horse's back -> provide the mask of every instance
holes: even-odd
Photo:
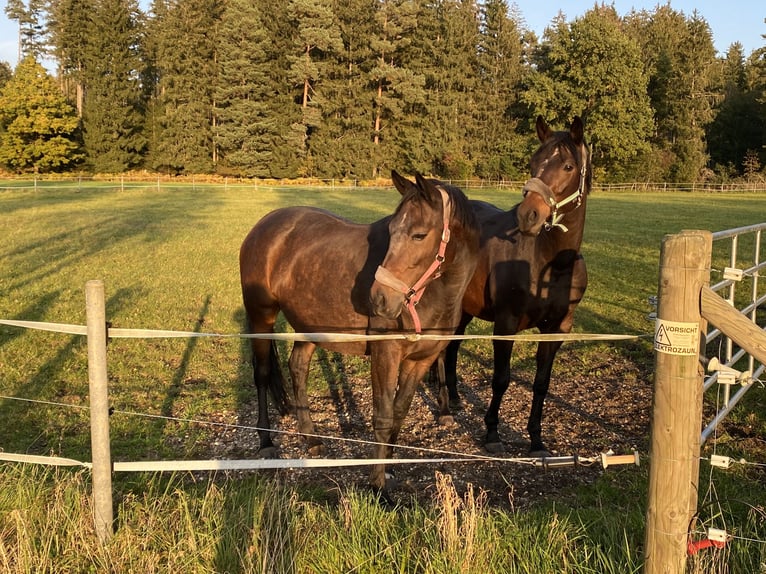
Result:
[[[265,309],[280,309],[296,332],[316,332],[339,331],[364,332],[367,327],[369,311],[368,293],[376,269],[386,250],[385,226],[380,221],[370,225],[357,224],[322,209],[301,206],[282,208],[267,214],[251,230],[243,242],[240,252],[240,269],[244,301],[249,315]]]

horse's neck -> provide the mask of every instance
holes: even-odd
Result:
[[[576,209],[565,216],[560,223],[566,227],[566,231],[559,227],[555,227],[545,232],[541,233],[538,237],[541,241],[540,245],[548,249],[552,250],[552,256],[559,252],[566,250],[570,250],[579,253],[583,238],[585,223],[586,204],[583,199],[583,203]]]

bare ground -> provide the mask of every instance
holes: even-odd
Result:
[[[572,344],[563,346],[557,358],[544,413],[543,438],[553,456],[593,457],[611,449],[617,454],[630,454],[635,450],[647,452],[651,404],[651,355],[638,347],[580,346]],[[415,499],[425,503],[435,494],[435,471],[450,474],[458,491],[464,490],[470,482],[476,490],[485,491],[489,503],[501,507],[523,507],[543,497],[592,482],[605,471],[600,464],[561,468],[544,468],[516,462],[490,462],[479,461],[442,464],[397,465],[392,467],[399,485],[391,493],[400,503]],[[463,410],[455,412],[455,425],[446,427],[436,423],[436,389],[432,383],[424,382],[416,395],[393,456],[400,458],[440,457],[444,455],[413,451],[404,446],[447,451],[456,455],[483,455],[484,413],[490,397],[491,365],[481,365],[461,374],[463,379],[460,389],[464,403]],[[323,358],[340,364],[322,370],[335,372],[329,383],[314,385],[319,389],[310,395],[311,411],[318,434],[345,439],[371,440],[371,394],[365,373],[344,368],[340,356]],[[502,403],[500,430],[505,446],[504,458],[527,457],[529,445],[525,429],[531,398],[533,371],[515,368],[511,385]],[[369,467],[276,471],[282,482],[326,489],[328,496],[349,485],[366,487]],[[217,435],[210,449],[213,455],[225,458],[251,458],[257,456],[258,438],[255,431],[232,428]],[[329,439],[324,441],[326,458],[365,458],[371,455],[371,446],[360,443]],[[291,434],[276,434],[281,458],[307,457],[304,439]],[[255,427],[257,423],[257,407],[254,403],[241,406],[238,424]],[[297,431],[295,416],[275,417],[271,421],[276,429],[290,433]]]

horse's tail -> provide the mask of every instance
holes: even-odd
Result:
[[[269,355],[270,366],[269,371],[269,391],[275,404],[281,415],[287,414],[292,410],[292,405],[286,389],[286,380],[280,365],[278,353],[276,345],[276,341],[272,340],[271,343]]]

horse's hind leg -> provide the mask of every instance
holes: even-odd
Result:
[[[455,424],[452,412],[463,408],[462,401],[457,389],[457,363],[461,340],[457,339],[449,342],[432,366],[431,371],[438,382],[438,424],[443,425]],[[457,330],[455,335],[463,335],[470,319],[464,316]]]
[[[251,344],[252,350],[252,363],[258,403],[258,419],[257,424],[260,443],[259,455],[263,457],[272,457],[276,455],[276,448],[272,441],[268,404],[268,392],[274,366],[275,352],[272,348],[272,342],[268,340],[260,340],[254,339]]]
[[[264,457],[272,457],[276,455],[276,448],[271,437],[271,427],[269,415],[269,392],[281,413],[286,413],[289,409],[289,402],[285,390],[285,380],[280,366],[275,344],[271,339],[259,339],[253,338],[251,342],[253,373],[258,403],[258,420],[257,424],[260,443],[259,456]],[[250,332],[255,334],[272,333],[277,315],[278,309],[273,302],[257,303],[258,296],[249,289],[243,287],[243,297],[247,313]]]
[[[307,391],[307,382],[309,366],[316,347],[314,343],[309,342],[295,341],[289,360],[289,368],[293,386],[294,396],[294,403],[299,432],[306,436],[309,454],[317,456],[323,454],[324,449],[321,439],[315,436],[315,428],[310,413]]]

